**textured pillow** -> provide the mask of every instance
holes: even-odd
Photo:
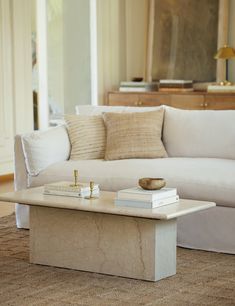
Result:
[[[107,138],[105,156],[105,160],[112,160],[132,158],[153,158],[166,157],[167,155],[161,140],[162,126],[163,122],[164,110],[162,109],[156,111],[136,113],[104,113],[103,116],[106,128]]]
[[[105,146],[106,138],[105,128],[102,116],[101,115],[95,116],[70,115],[65,115],[65,120],[67,124],[68,130],[71,146],[71,153],[70,158],[71,160],[86,159],[103,159],[104,157]]]

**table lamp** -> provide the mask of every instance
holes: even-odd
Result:
[[[226,80],[220,83],[222,85],[231,85],[231,84],[228,80],[228,60],[234,58],[235,58],[235,50],[232,48],[226,45],[225,45],[219,49],[214,57],[216,59],[225,59],[226,61]]]

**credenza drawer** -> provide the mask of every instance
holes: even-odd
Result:
[[[182,95],[178,94],[176,95],[172,94],[171,97],[171,106],[174,107],[184,109],[196,109],[200,110],[201,108],[203,111],[204,107],[204,96],[202,95]]]
[[[206,109],[217,110],[227,110],[231,109],[235,110],[235,97],[233,96],[217,95],[219,96],[206,96],[205,99],[205,107]]]
[[[169,105],[170,103],[170,96],[166,94],[162,95],[158,94],[148,94],[150,95],[143,94],[139,94],[139,106],[156,106],[166,104],[164,105]]]
[[[168,95],[148,95],[140,93],[136,94],[137,93],[118,93],[112,94],[114,93],[109,93],[108,98],[108,104],[114,106],[118,105],[131,106],[156,106],[164,104],[169,105],[170,103],[170,96]]]
[[[126,106],[138,106],[138,103],[139,99],[138,94],[132,93],[109,93],[108,96],[108,105],[115,106],[121,106],[119,105]]]

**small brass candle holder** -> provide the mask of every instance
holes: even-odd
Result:
[[[93,196],[94,186],[94,182],[92,181],[90,181],[90,196],[86,196],[85,199],[98,199],[98,197],[97,196]]]
[[[72,187],[79,187],[78,180],[78,170],[74,170],[74,184],[69,185]]]

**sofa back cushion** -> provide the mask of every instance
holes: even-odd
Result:
[[[167,155],[161,139],[164,110],[160,109],[150,112],[115,113],[104,113],[103,116],[106,128],[107,138],[105,156],[105,160],[114,160],[132,158],[157,158],[166,157]]]
[[[92,115],[99,115],[105,112],[113,112],[117,113],[132,112],[143,112],[157,110],[163,108],[162,106],[152,107],[139,107],[119,106],[108,106],[102,105],[102,106],[82,105],[77,105],[76,108],[76,114],[91,116]]]
[[[38,175],[40,171],[44,169],[48,166],[54,163],[64,161],[69,158],[70,150],[70,144],[68,134],[65,126],[59,126],[43,131],[35,131],[31,133],[27,134],[21,136],[23,150],[26,166],[27,171],[29,175],[34,176]]]
[[[165,107],[165,115],[163,133],[163,141],[168,155],[172,157],[203,157],[235,159],[235,111],[231,110],[225,111],[217,111],[209,110],[205,111],[187,110],[182,110],[169,107]]]
[[[71,160],[88,159],[103,159],[105,150],[106,136],[105,128],[103,119],[101,115],[88,116],[80,115],[65,115],[65,120],[67,124],[68,132],[71,145],[71,151],[70,158]]]

